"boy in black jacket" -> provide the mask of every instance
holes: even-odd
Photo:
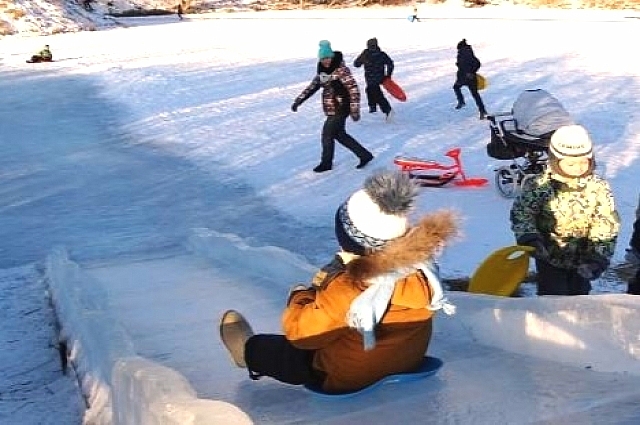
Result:
[[[380,86],[386,77],[391,77],[394,69],[394,63],[387,53],[379,49],[377,38],[372,38],[367,41],[367,48],[354,60],[354,66],[358,68],[364,65],[366,87],[365,89],[370,113],[376,112],[378,104],[388,122],[392,117],[392,108],[383,93]]]
[[[457,48],[458,51],[456,65],[458,69],[455,82],[453,87],[458,103],[455,109],[460,109],[465,106],[465,101],[461,91],[461,86],[467,86],[471,94],[474,99],[479,111],[479,119],[484,120],[487,114],[484,104],[478,92],[477,81],[477,72],[482,64],[475,55],[471,46],[467,44],[465,38],[458,43]]]

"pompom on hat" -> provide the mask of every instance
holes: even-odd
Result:
[[[341,248],[345,251],[364,256],[368,251],[382,248],[387,242],[402,236],[406,233],[409,227],[407,216],[418,193],[417,187],[406,173],[382,170],[367,178],[362,189],[351,195],[347,201],[340,205],[336,212],[335,219],[335,234]]]
[[[318,59],[321,60],[327,58],[332,58],[334,57],[334,53],[328,40],[322,40],[319,42]]]

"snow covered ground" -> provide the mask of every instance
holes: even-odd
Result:
[[[505,7],[476,10],[423,6],[421,23],[409,23],[406,8],[197,15],[179,23],[174,17],[119,20],[129,28],[36,37],[6,37],[0,40],[1,103],[0,265],[6,288],[6,305],[29,311],[27,299],[43,308],[45,283],[50,286],[88,406],[84,421],[110,421],[112,408],[118,423],[144,423],[136,413],[145,402],[183,402],[178,413],[217,411],[227,424],[231,417],[261,423],[386,423],[390,416],[406,424],[429,416],[436,423],[638,423],[640,333],[637,297],[623,295],[625,283],[612,277],[597,281],[592,295],[578,298],[508,299],[452,294],[460,310],[455,317],[438,319],[432,352],[446,361],[438,378],[347,402],[321,402],[298,390],[269,381],[250,382],[242,371],[233,368],[216,335],[215,322],[223,310],[236,307],[246,313],[258,331],[277,332],[279,315],[287,289],[329,258],[335,250],[332,225],[334,209],[377,167],[392,167],[395,155],[403,154],[447,162],[445,150],[461,146],[466,175],[493,179],[493,169],[502,163],[487,156],[488,124],[479,120],[470,98],[465,109],[454,111],[455,44],[464,37],[475,47],[490,85],[482,94],[490,112],[508,111],[520,91],[530,88],[547,88],[593,134],[600,171],[610,180],[623,223],[614,262],[621,263],[638,199],[640,66],[619,46],[635,39],[640,22],[633,11],[534,11]],[[397,120],[389,125],[378,115],[364,113],[361,122],[348,124],[348,131],[375,153],[377,160],[361,172],[348,152],[337,146],[334,171],[318,175],[310,171],[319,161],[319,133],[322,120],[318,94],[293,114],[289,105],[314,75],[318,40],[327,38],[351,62],[373,35],[396,62],[395,78],[409,94],[407,103],[393,102]],[[513,242],[508,223],[509,200],[501,197],[491,183],[486,188],[425,188],[415,214],[446,207],[458,210],[463,218],[463,237],[445,251],[440,264],[445,278],[467,277],[490,251]],[[2,324],[2,335],[18,331],[19,348],[5,354],[12,365],[36,351],[47,354],[30,388],[42,389],[41,381],[65,388],[48,395],[25,390],[12,377],[14,368],[2,368],[3,382],[11,382],[0,398],[0,423],[19,411],[26,423],[73,423],[80,414],[72,379],[53,376],[56,340],[36,323],[51,323],[45,310],[35,324],[18,312]],[[44,44],[50,44],[56,63],[33,66],[23,62]],[[163,387],[136,387],[134,370]],[[159,376],[179,389],[167,396]],[[61,411],[54,420],[40,412]],[[189,423],[165,417],[161,423]],[[352,69],[362,85],[362,70]],[[7,390],[21,397],[4,397]]]

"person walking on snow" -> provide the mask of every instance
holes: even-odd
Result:
[[[454,92],[458,101],[456,109],[462,109],[465,105],[465,101],[461,89],[463,86],[467,86],[476,104],[479,111],[479,118],[482,120],[486,118],[487,113],[483,102],[478,91],[477,78],[477,73],[481,66],[481,63],[474,53],[472,47],[467,42],[465,38],[457,44],[457,58],[456,63],[457,69],[456,80],[453,86]]]
[[[250,378],[255,380],[267,376],[288,384],[320,386],[325,392],[338,393],[356,391],[372,384],[388,375],[415,370],[422,363],[431,339],[434,313],[441,309],[448,314],[454,314],[455,307],[446,301],[433,259],[457,233],[457,220],[454,213],[444,210],[425,215],[413,228],[409,225],[407,216],[418,193],[415,185],[406,173],[383,170],[369,177],[363,186],[337,208],[335,215],[335,235],[341,250],[332,262],[331,273],[322,272],[311,287],[299,285],[292,288],[282,319],[284,334],[255,334],[243,315],[234,310],[227,311],[221,318],[220,327],[221,338],[236,365],[248,369]]]
[[[385,115],[387,121],[391,121],[393,111],[381,88],[381,84],[385,78],[390,78],[394,69],[394,63],[387,53],[380,49],[376,38],[372,38],[367,41],[367,48],[354,60],[354,65],[357,69],[364,65],[364,73],[366,85],[365,89],[370,113],[376,113],[378,104],[381,110]]]
[[[346,119],[350,116],[354,122],[360,120],[360,92],[356,81],[344,61],[342,51],[333,51],[329,41],[323,39],[319,44],[317,71],[316,75],[309,84],[293,102],[291,109],[295,113],[301,104],[322,88],[322,106],[326,117],[321,134],[322,151],[320,164],[313,169],[314,172],[321,173],[332,169],[335,149],[335,141],[337,141],[355,154],[360,161],[356,168],[362,169],[374,158],[372,153],[365,148],[346,132]]]
[[[537,178],[527,180],[520,195],[514,200],[510,213],[511,227],[518,244],[535,247],[534,256],[537,272],[537,295],[588,295],[591,289],[591,281],[600,277],[609,265],[614,252],[620,224],[612,192],[608,183],[594,173],[595,163],[591,138],[584,127],[577,125],[567,125],[557,129],[550,138],[548,169]]]

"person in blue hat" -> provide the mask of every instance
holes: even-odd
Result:
[[[314,172],[321,173],[332,169],[336,141],[354,153],[360,160],[356,168],[360,169],[365,167],[375,156],[346,132],[346,121],[349,116],[354,121],[360,120],[360,93],[357,83],[350,70],[345,64],[342,52],[333,50],[329,41],[323,40],[319,42],[317,73],[310,83],[293,102],[290,110],[297,112],[298,107],[315,93],[322,88],[322,106],[326,117],[321,134],[322,151],[320,164],[313,169]]]

